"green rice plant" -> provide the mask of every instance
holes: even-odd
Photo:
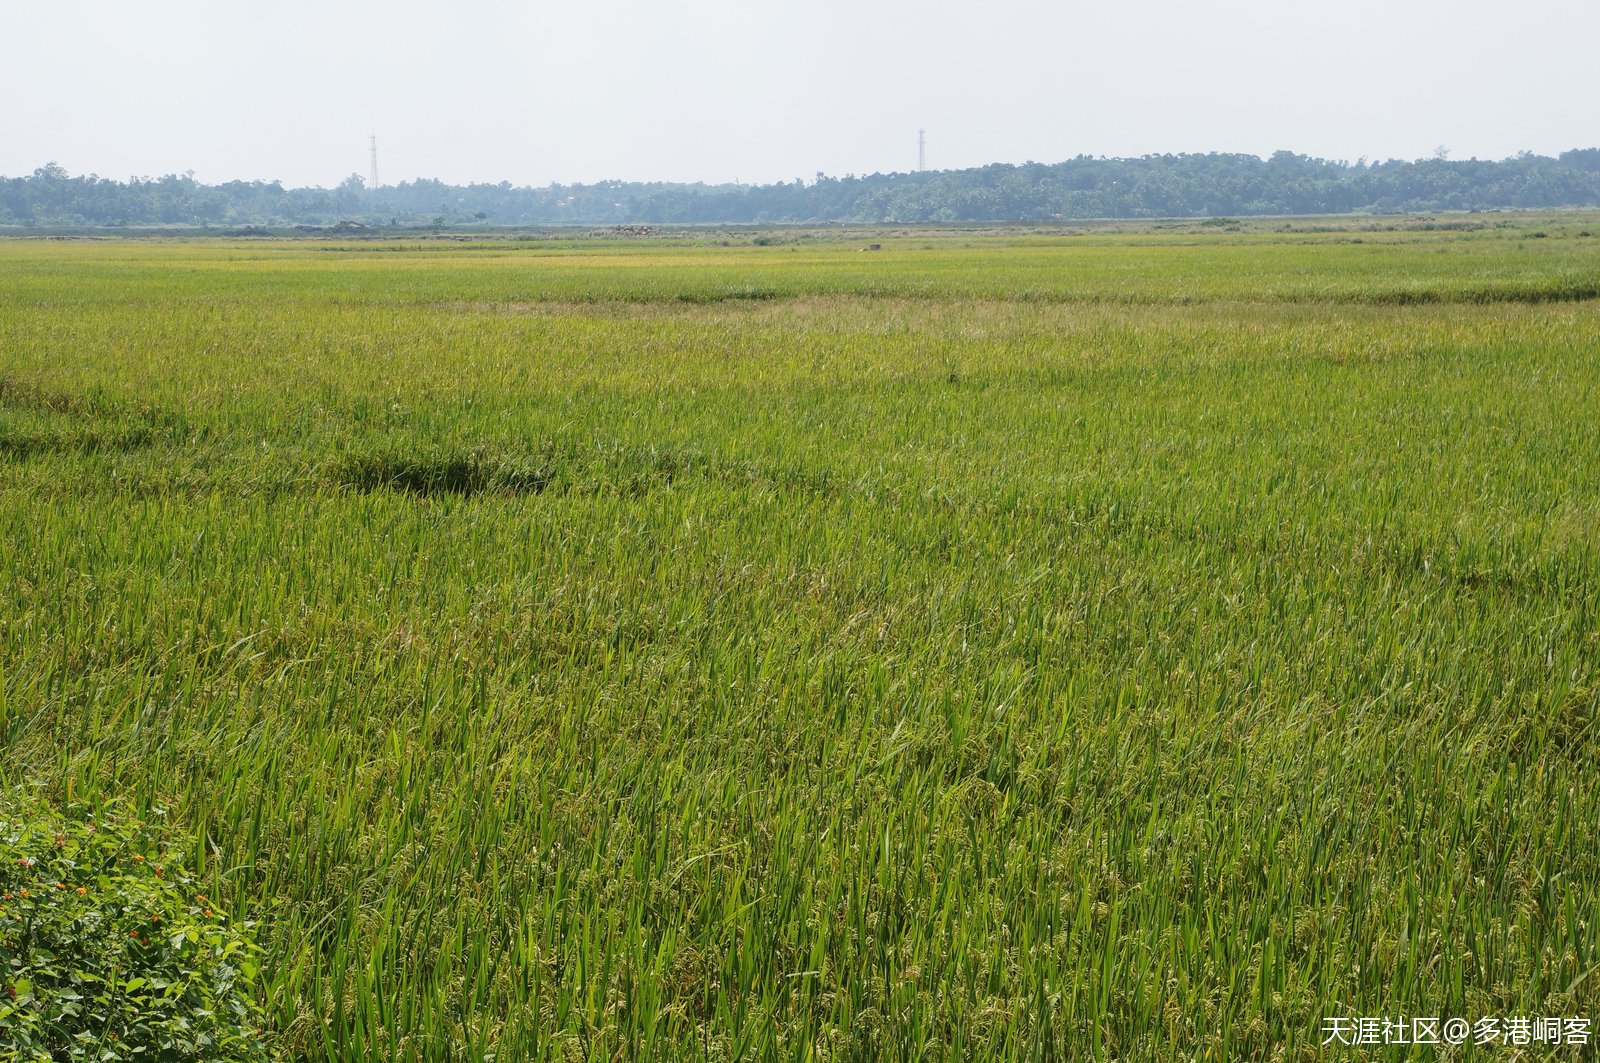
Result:
[[[1592,771],[1600,706],[1600,243],[1562,236],[1580,220],[1543,217],[1480,230],[890,236],[868,257],[856,237],[773,246],[563,240],[471,243],[0,242],[0,785],[38,779],[56,799],[170,808],[174,844],[238,922],[259,922],[262,1024],[283,1056],[331,1059],[1321,1058],[1330,1017],[1594,1016],[1600,999],[1600,789]]]

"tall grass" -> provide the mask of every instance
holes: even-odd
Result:
[[[1600,1008],[1600,784],[1594,772],[1600,649],[1600,241],[1487,234],[1067,238],[792,247],[457,246],[395,253],[274,243],[0,243],[0,783],[169,804],[214,892],[267,931],[265,996],[280,1049],[299,1058],[1316,1058],[1328,1015],[1590,1015]]]

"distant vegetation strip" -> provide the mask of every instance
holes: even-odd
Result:
[[[1246,154],[1187,154],[1111,159],[1082,156],[1056,164],[999,164],[963,170],[816,177],[766,185],[604,181],[594,184],[517,187],[507,182],[458,186],[428,179],[369,189],[356,173],[334,188],[287,188],[275,180],[203,185],[190,175],[119,180],[71,175],[53,162],[24,177],[0,178],[0,226],[94,227],[165,226],[217,227],[327,225],[344,221],[363,225],[454,227],[464,225],[885,223],[1083,220],[1093,218],[1208,217],[1600,206],[1600,148],[1586,148],[1551,157],[1526,153],[1504,160],[1339,161],[1279,151],[1266,159]]]

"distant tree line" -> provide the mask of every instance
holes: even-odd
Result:
[[[1000,164],[955,171],[850,175],[753,186],[609,181],[594,184],[515,187],[508,183],[455,186],[427,179],[370,189],[354,174],[334,188],[285,188],[280,182],[238,181],[209,185],[178,175],[122,181],[70,174],[53,163],[19,178],[0,178],[0,226],[185,226],[223,228],[326,225],[348,220],[370,225],[459,227],[463,225],[861,223],[1048,221],[1099,218],[1196,217],[1600,206],[1600,149],[1588,147],[1552,157],[1526,153],[1500,161],[1433,159],[1353,163],[1279,152],[1266,159],[1246,154],[1180,154],[1111,159],[1082,156],[1056,164]]]

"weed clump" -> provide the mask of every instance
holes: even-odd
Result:
[[[253,924],[231,922],[222,904],[186,867],[163,826],[160,808],[146,822],[121,809],[54,808],[27,790],[0,794],[0,1052],[6,1058],[68,1061],[85,1060],[250,1061],[268,1058],[252,990],[261,954],[252,939]]]
[[[782,293],[775,288],[752,285],[730,285],[711,290],[684,291],[677,294],[676,299],[680,302],[694,304],[706,304],[731,301],[766,301],[780,298]]]
[[[409,456],[389,454],[359,454],[348,457],[336,464],[334,478],[339,484],[361,491],[392,490],[425,497],[437,495],[520,494],[538,494],[545,490],[553,478],[553,467],[543,463],[527,463],[479,451]]]

